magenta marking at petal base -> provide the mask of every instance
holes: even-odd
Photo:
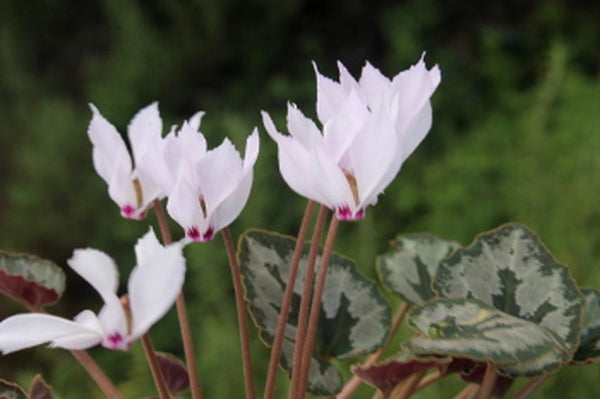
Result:
[[[121,349],[122,344],[124,340],[122,335],[118,332],[113,332],[115,333],[111,334],[107,337],[108,345],[111,349]]]
[[[336,213],[339,220],[344,221],[351,220],[352,218],[352,213],[348,205],[342,205],[336,209]]]
[[[354,214],[354,219],[359,220],[359,219],[363,219],[365,216],[365,209],[363,208],[356,212],[355,216]]]
[[[129,219],[133,219],[135,214],[136,209],[132,206],[130,205],[126,205],[121,208],[121,215],[126,218]]]
[[[206,242],[211,241],[214,237],[214,229],[211,225],[202,235],[202,241]]]
[[[193,227],[188,228],[186,232],[187,236],[194,241],[200,241],[200,233],[197,227],[195,226],[191,226]]]

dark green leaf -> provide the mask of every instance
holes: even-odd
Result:
[[[388,336],[390,320],[390,308],[379,293],[375,285],[363,277],[357,270],[353,261],[333,253],[329,266],[322,301],[314,354],[311,364],[309,380],[309,390],[319,395],[332,395],[341,389],[343,381],[340,373],[327,359],[331,358],[346,359],[373,352],[384,344]],[[268,345],[272,343],[279,315],[279,310],[287,280],[295,244],[295,239],[266,231],[251,230],[243,235],[240,241],[240,254],[241,270],[247,298],[253,318],[260,330],[261,337]],[[280,363],[288,372],[291,367],[298,311],[309,247],[304,247],[304,253],[294,287],[294,295],[285,333]]]
[[[376,266],[381,280],[388,289],[411,304],[421,304],[435,296],[431,286],[432,281],[440,261],[461,245],[457,242],[444,240],[430,234],[412,234],[398,237],[392,244],[399,250],[382,255],[377,258]]]
[[[55,303],[61,296],[65,288],[65,277],[63,271],[56,265],[50,261],[28,255],[19,255],[0,252],[0,292],[24,304],[30,308],[39,309],[43,306]]]

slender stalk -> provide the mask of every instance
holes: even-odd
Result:
[[[532,379],[527,382],[513,397],[513,399],[525,399],[547,380],[552,374],[548,373]]]
[[[310,301],[313,283],[313,278],[316,261],[320,245],[320,242],[328,210],[325,206],[321,206],[315,224],[305,272],[303,291],[301,299],[296,331],[292,370],[292,376],[290,396],[293,399],[301,395],[299,391],[302,366],[302,352],[305,342],[307,329]]]
[[[415,388],[419,382],[423,377],[426,374],[427,370],[423,370],[423,371],[413,374],[400,384],[391,393],[389,397],[391,399],[406,399],[410,397],[414,391]]]
[[[180,292],[176,301],[176,306],[182,339],[191,393],[193,399],[203,399],[198,372],[193,339],[191,332],[185,299],[183,292]],[[168,221],[162,205],[159,200],[154,200],[154,207],[162,238],[164,244],[168,245],[172,243],[172,237],[168,225]]]
[[[447,374],[443,372],[438,371],[434,373],[429,375],[421,380],[414,390],[413,393],[415,393],[438,381],[443,378],[446,377]]]
[[[361,367],[364,368],[369,367],[376,363],[381,357],[389,345],[393,337],[396,333],[410,307],[410,303],[404,302],[394,317],[386,344],[376,352],[370,355],[366,360]],[[356,390],[363,383],[359,376],[354,375],[345,385],[340,393],[336,397],[336,399],[349,399]]]
[[[317,279],[311,305],[309,323],[307,328],[306,339],[303,350],[302,356],[301,371],[299,384],[298,395],[303,395],[306,390],[310,365],[314,344],[319,316],[319,312],[327,271],[335,240],[339,221],[334,213],[331,220],[323,252],[321,265],[318,271]]]
[[[79,362],[97,384],[108,399],[123,399],[123,397],[110,379],[85,350],[70,350],[71,353]]]
[[[161,399],[170,399],[170,394],[165,382],[164,378],[157,361],[156,355],[151,342],[150,338],[148,334],[144,334],[141,338],[146,357],[149,364],[160,398]]]
[[[230,232],[228,228],[224,228],[221,232],[226,248],[232,275],[238,316],[239,331],[242,350],[242,354],[244,375],[246,394],[246,399],[254,399],[255,395],[251,357],[250,345],[247,321],[243,295],[243,290],[240,272],[234,247]]]
[[[274,390],[277,373],[277,368],[285,331],[286,324],[293,294],[296,277],[300,262],[311,217],[313,213],[315,203],[309,200],[306,206],[298,234],[295,248],[282,303],[275,335],[272,347],[264,394],[264,399],[272,399],[274,394]]]
[[[497,367],[493,362],[489,362],[488,361],[483,380],[479,388],[476,398],[479,399],[488,399],[490,396],[493,390],[498,377],[497,371]]]
[[[454,399],[473,399],[477,393],[479,386],[478,384],[468,384],[465,388],[454,397]]]

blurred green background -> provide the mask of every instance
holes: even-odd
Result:
[[[342,225],[336,249],[356,259],[364,273],[374,278],[374,257],[388,248],[387,241],[398,233],[427,231],[468,244],[476,234],[509,221],[519,221],[534,229],[561,262],[568,264],[581,285],[600,287],[600,156],[600,2],[567,0],[474,2],[463,0],[364,1],[274,0],[120,1],[2,0],[0,10],[0,249],[34,253],[63,265],[75,247],[90,246],[109,252],[122,267],[123,282],[134,262],[132,245],[154,219],[139,223],[120,219],[116,206],[108,199],[104,182],[94,173],[86,130],[91,114],[86,104],[91,101],[123,132],[136,110],[158,99],[166,130],[201,109],[207,112],[201,128],[212,146],[228,136],[241,148],[254,125],[261,130],[261,152],[256,168],[253,192],[245,211],[232,227],[235,237],[248,227],[261,227],[295,235],[305,202],[286,187],[277,171],[276,148],[262,128],[258,110],[268,110],[283,130],[286,100],[295,101],[306,114],[314,117],[315,83],[311,60],[316,61],[323,74],[337,78],[336,60],[342,61],[356,77],[367,59],[390,77],[416,62],[425,50],[427,65],[440,64],[443,81],[433,97],[434,123],[429,135],[363,222]],[[205,398],[243,398],[243,390],[232,289],[222,241],[188,247],[189,270],[185,289],[199,357]],[[27,384],[38,371],[55,387],[56,398],[101,397],[94,385],[67,352],[38,347],[0,358],[0,377]],[[153,385],[139,345],[127,354],[97,348],[90,351],[131,399],[153,395]],[[599,367],[567,367],[547,382],[532,398],[597,398]],[[70,272],[64,300],[50,310],[70,318],[84,306],[98,310],[101,301],[91,289]],[[176,316],[172,312],[151,331],[157,349],[180,353]],[[261,390],[268,355],[253,331],[257,384]],[[453,382],[424,391],[420,398],[450,397],[460,388]],[[21,310],[5,299],[0,304],[0,318]],[[285,397],[285,377],[279,378],[278,397]],[[368,388],[356,397],[371,397]]]

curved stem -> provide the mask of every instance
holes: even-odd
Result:
[[[272,346],[264,394],[264,399],[272,399],[274,394],[274,390],[277,373],[277,368],[285,331],[289,310],[293,296],[296,277],[300,262],[311,217],[313,213],[315,203],[309,199],[306,207],[298,234],[286,287],[283,298],[274,340]]]
[[[301,371],[299,383],[298,396],[304,395],[308,381],[308,377],[311,360],[319,317],[322,293],[323,293],[328,267],[334,244],[339,223],[339,219],[334,214],[331,220],[323,252],[321,265],[318,271],[317,279],[310,309],[310,317],[307,329],[305,342],[302,355]]]
[[[394,318],[390,329],[390,333],[386,344],[377,351],[368,357],[361,367],[365,368],[373,365],[379,360],[389,345],[393,337],[396,333],[410,307],[410,303],[404,302],[399,309]],[[336,397],[336,399],[349,399],[351,396],[362,383],[362,379],[355,374],[345,385],[340,393]]]
[[[490,396],[495,385],[498,376],[497,371],[497,366],[493,363],[488,361],[483,380],[478,391],[476,398],[479,399],[488,399]]]
[[[396,387],[389,396],[390,399],[406,399],[410,397],[414,391],[416,386],[426,373],[428,370],[424,370],[413,374]]]
[[[292,371],[292,377],[290,394],[290,398],[294,399],[302,394],[299,392],[302,364],[302,352],[306,337],[310,301],[313,283],[313,276],[321,238],[328,210],[326,207],[321,205],[319,211],[315,224],[305,272],[303,290],[301,298],[297,324],[294,348]]]
[[[478,384],[468,384],[465,388],[454,397],[454,399],[473,399],[477,393],[479,387]]]
[[[547,380],[552,374],[549,373],[542,375],[528,381],[513,397],[513,399],[525,399]]]
[[[110,399],[123,399],[123,397],[114,384],[87,352],[83,350],[70,350],[71,354],[75,357],[84,368],[106,396]]]
[[[184,294],[180,292],[176,301],[176,307],[182,339],[187,371],[190,384],[190,390],[193,399],[203,399],[201,388],[194,347],[193,337],[192,337]],[[163,207],[159,200],[154,200],[153,204],[156,214],[163,242],[163,244],[168,245],[172,243],[172,239],[168,225],[168,221]]]
[[[170,399],[170,394],[165,382],[164,377],[158,363],[155,352],[152,345],[150,338],[148,334],[144,334],[141,338],[146,357],[149,364],[160,398],[161,399]]]
[[[221,229],[223,239],[225,244],[229,260],[233,281],[238,317],[239,331],[242,350],[242,355],[244,375],[246,394],[246,398],[251,399],[255,399],[255,392],[254,387],[249,336],[247,322],[246,312],[244,304],[243,291],[240,272],[234,247],[230,232],[228,228]]]

